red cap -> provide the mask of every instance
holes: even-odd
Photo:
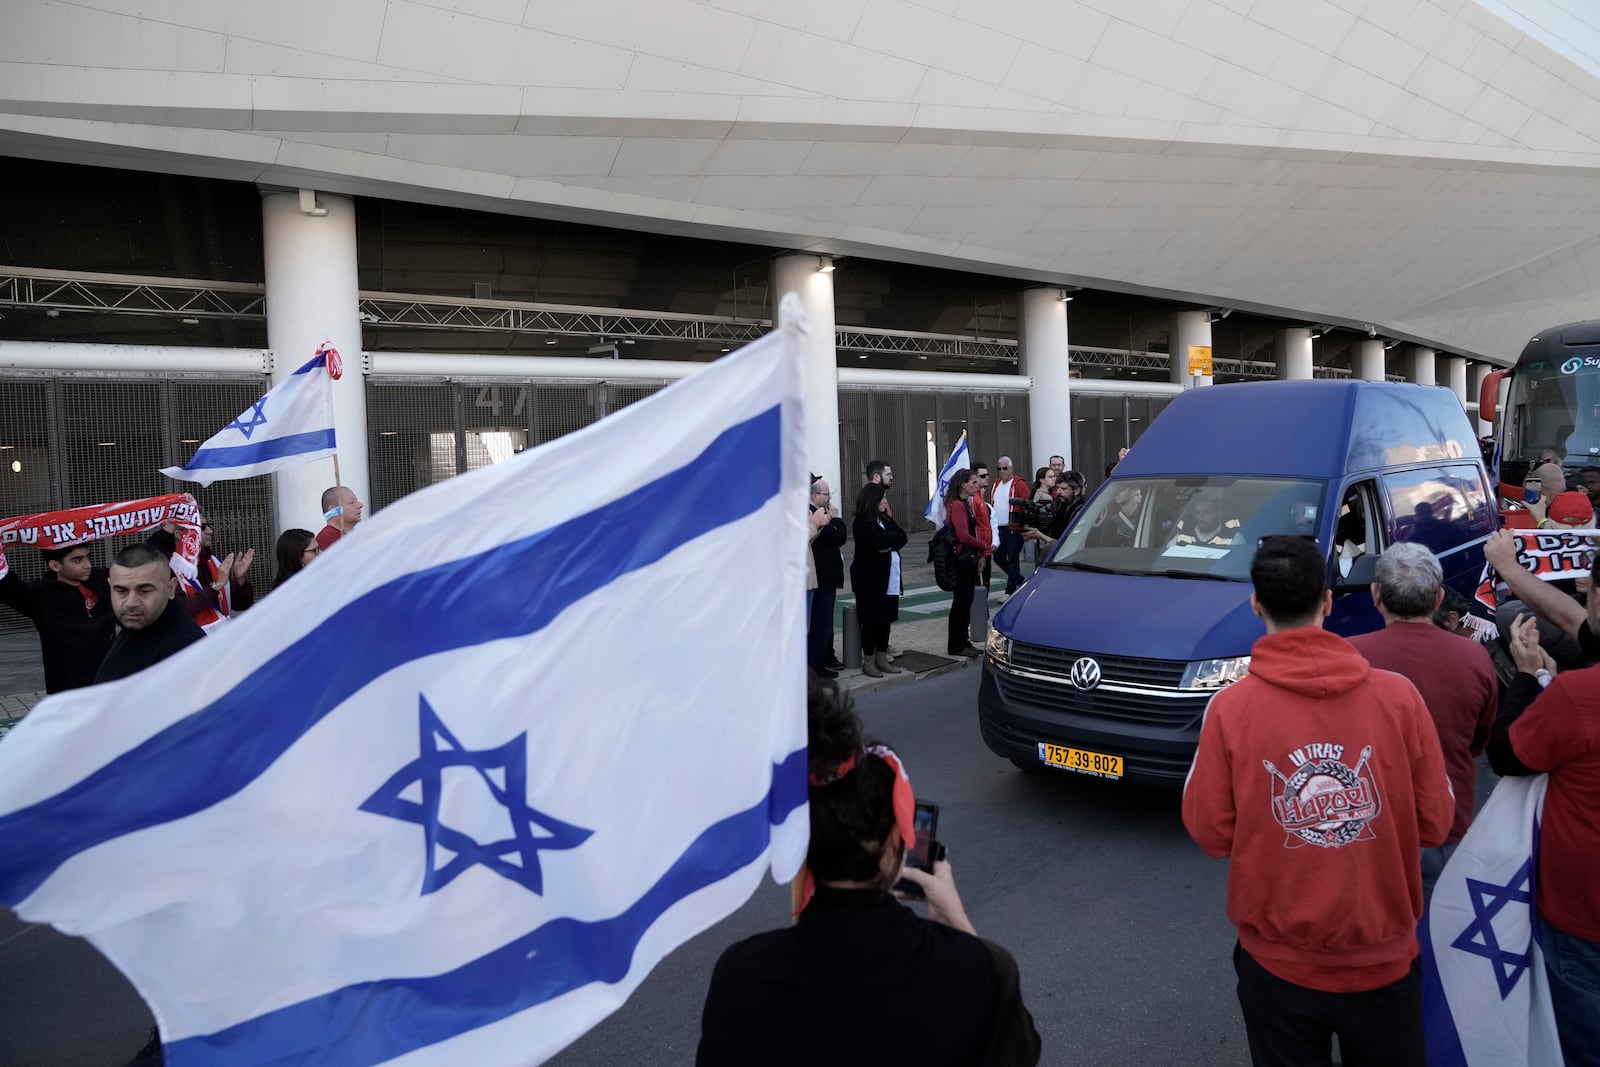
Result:
[[[1547,514],[1551,522],[1570,527],[1591,527],[1594,521],[1594,508],[1586,494],[1578,491],[1565,491],[1556,495],[1551,501]]]

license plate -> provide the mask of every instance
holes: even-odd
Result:
[[[1040,761],[1049,766],[1108,779],[1120,779],[1123,775],[1123,757],[1092,752],[1054,744],[1038,742],[1038,754]]]

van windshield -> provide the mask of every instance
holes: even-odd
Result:
[[[1049,566],[1109,572],[1248,582],[1250,562],[1262,537],[1290,533],[1315,537],[1321,526],[1325,486],[1324,482],[1275,478],[1187,476],[1183,477],[1113,478],[1079,515],[1049,561]]]

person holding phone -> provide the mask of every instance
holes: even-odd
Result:
[[[809,691],[808,744],[810,839],[796,923],[744,940],[726,950],[716,965],[706,999],[696,1063],[700,1066],[865,1063],[1032,1065],[1040,1061],[1040,1040],[1022,999],[1017,963],[1007,950],[977,937],[963,907],[947,860],[935,860],[931,873],[905,864],[916,810],[906,771],[891,749],[868,742],[848,697],[830,683],[813,680]],[[902,876],[921,888],[929,914],[923,919],[889,892]]]

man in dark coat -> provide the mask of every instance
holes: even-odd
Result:
[[[126,678],[170,656],[204,637],[202,629],[174,602],[178,584],[165,554],[147,544],[129,546],[117,554],[110,570],[109,581],[112,609],[121,628],[93,681],[97,684]]]
[[[814,513],[820,510],[828,512],[829,520],[811,543],[817,578],[817,583],[808,626],[807,656],[810,667],[824,677],[834,677],[842,664],[835,658],[833,650],[833,617],[837,591],[843,586],[844,572],[841,549],[847,540],[848,529],[832,504],[830,486],[821,477],[812,479],[811,487],[810,510]]]

